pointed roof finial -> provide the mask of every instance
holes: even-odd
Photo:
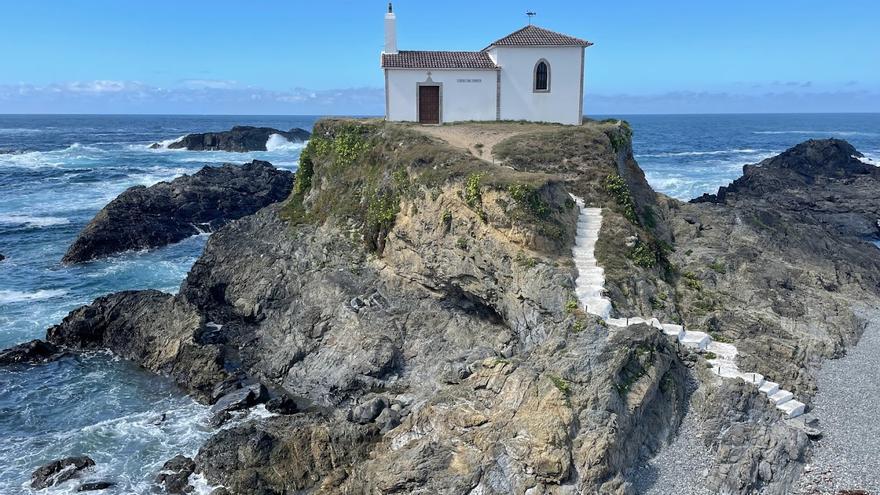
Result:
[[[388,5],[388,13],[393,13],[393,11],[392,2],[389,2]]]

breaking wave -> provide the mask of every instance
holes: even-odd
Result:
[[[51,290],[40,290],[32,292],[27,292],[12,290],[0,290],[0,304],[6,304],[24,302],[38,301],[60,297],[66,294],[67,290],[56,289]]]
[[[42,217],[19,214],[0,214],[0,224],[13,225],[23,225],[30,228],[37,228],[69,224],[70,220],[64,217],[58,217],[50,216]]]
[[[291,151],[303,148],[303,143],[297,142],[292,142],[289,140],[278,134],[271,134],[266,143],[266,148],[268,152]]]

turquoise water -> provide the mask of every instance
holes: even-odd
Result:
[[[185,133],[227,129],[235,125],[263,125],[283,129],[313,126],[315,117],[139,116],[0,116],[0,252],[9,258],[0,263],[0,349],[44,335],[47,327],[61,320],[71,310],[103,294],[124,289],[156,288],[174,293],[203,248],[207,236],[196,236],[171,246],[146,252],[133,252],[70,268],[58,263],[77,233],[102,206],[128,187],[138,184],[148,185],[200,169],[204,165],[227,162],[241,163],[258,157],[286,169],[295,169],[301,145],[278,143],[270,151],[259,153],[192,152],[148,149],[149,143],[177,138]],[[26,493],[30,472],[40,464],[65,455],[88,454],[99,463],[93,477],[121,483],[113,493],[150,493],[150,479],[165,460],[179,453],[193,454],[210,431],[205,423],[206,409],[182,394],[172,384],[101,352],[42,366],[0,370],[0,460],[0,494]],[[808,138],[837,137],[849,140],[872,160],[880,159],[880,115],[623,116],[634,126],[634,151],[651,184],[660,191],[683,200],[714,190],[739,176],[743,164],[757,162]],[[77,485],[69,484],[49,492],[67,493]],[[165,422],[156,420],[164,412]]]

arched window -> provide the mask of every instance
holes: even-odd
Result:
[[[536,63],[534,74],[534,92],[550,92],[550,68],[549,64],[546,60],[542,59]]]

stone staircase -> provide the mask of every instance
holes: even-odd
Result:
[[[602,208],[586,208],[582,199],[571,195],[579,209],[576,239],[572,252],[578,274],[575,283],[575,291],[579,302],[586,312],[600,317],[609,325],[615,327],[624,327],[637,324],[646,324],[677,340],[680,344],[706,354],[712,358],[706,360],[712,367],[712,372],[721,378],[740,379],[755,387],[762,393],[788,418],[794,418],[804,413],[805,404],[796,400],[791,392],[779,388],[779,384],[768,380],[760,374],[740,371],[736,362],[737,348],[732,344],[714,341],[709,334],[697,331],[686,331],[682,325],[662,323],[656,318],[645,319],[640,317],[624,318],[611,318],[612,303],[604,294],[605,277],[603,268],[599,266],[595,257],[595,248],[602,222]]]

